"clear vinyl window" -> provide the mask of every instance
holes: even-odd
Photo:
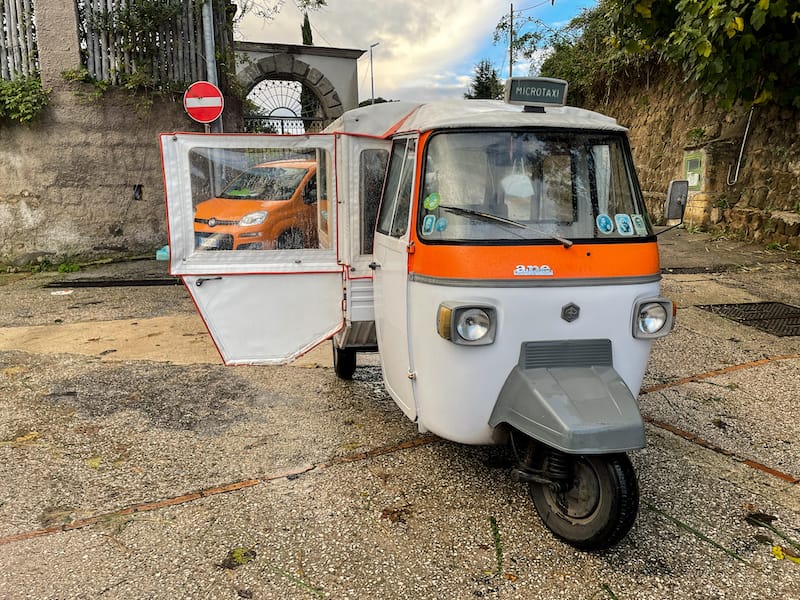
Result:
[[[393,237],[401,237],[407,233],[414,176],[416,149],[416,140],[408,138],[397,140],[393,143],[390,155],[387,174],[380,211],[378,216],[377,231]]]
[[[428,141],[424,162],[425,168],[417,226],[421,240],[448,242],[473,241],[530,241],[535,243],[547,241],[642,238],[653,234],[633,172],[628,148],[622,135],[563,131],[455,131],[435,134]]]
[[[326,170],[328,161],[328,152],[315,148],[208,148],[198,147],[189,151],[190,182],[193,210],[194,252],[252,250],[267,250],[324,248],[328,243],[328,222],[329,218]]]

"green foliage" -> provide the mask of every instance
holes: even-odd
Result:
[[[62,262],[58,267],[58,272],[63,273],[68,273],[80,271],[81,268],[79,264],[74,263],[70,262]]]
[[[657,52],[678,65],[688,80],[696,82],[702,93],[718,98],[722,106],[728,108],[738,101],[757,104],[772,101],[780,105],[800,107],[800,6],[793,0],[642,0],[631,2],[610,0],[601,3],[599,9],[605,11],[613,27],[612,43],[630,53]]]
[[[43,88],[38,74],[14,78],[9,81],[0,79],[0,119],[7,119],[21,123],[28,123],[38,116],[48,103],[49,90]]]
[[[533,27],[532,32],[514,35],[514,49],[529,58],[549,52],[541,67],[541,75],[563,78],[570,82],[570,98],[581,103],[598,103],[612,87],[661,63],[674,64],[702,94],[716,98],[723,108],[729,108],[739,100],[746,104],[772,102],[782,106],[800,106],[800,5],[794,0],[600,0],[596,8],[583,12],[562,29],[554,30],[535,20],[515,19],[515,28]],[[495,41],[508,38],[508,16],[495,29]]]
[[[89,91],[83,89],[75,92],[78,97],[89,100],[97,100],[105,94],[111,85],[110,81],[98,80],[92,77],[87,68],[81,68],[62,71],[61,75],[66,82],[73,83],[81,83],[90,84]]]
[[[687,137],[689,144],[695,146],[700,144],[706,140],[707,136],[706,132],[704,128],[693,128],[687,132]]]
[[[503,97],[504,93],[504,87],[500,80],[496,69],[489,60],[483,59],[475,66],[475,74],[467,92],[463,96],[468,99],[499,99]]]
[[[607,10],[608,0],[602,0],[596,9],[584,10],[564,27],[554,28],[540,20],[515,15],[512,47],[514,56],[521,55],[531,61],[533,75],[539,66],[539,75],[564,79],[569,82],[568,102],[581,105],[601,103],[607,95],[617,76],[638,71],[642,65],[646,65],[649,57],[629,54],[621,48],[610,45],[611,25]],[[507,16],[497,24],[494,34],[494,42],[508,42],[510,23]]]

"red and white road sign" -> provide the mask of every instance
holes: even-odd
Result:
[[[199,81],[190,85],[184,95],[184,107],[189,116],[197,122],[206,124],[211,123],[217,119],[223,113],[224,101],[222,93],[217,86],[207,81]]]

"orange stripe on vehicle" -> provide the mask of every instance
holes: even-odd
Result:
[[[489,279],[544,280],[576,278],[634,277],[660,274],[660,269],[656,242],[635,242],[590,244],[575,244],[569,248],[558,245],[512,246],[493,246],[427,245],[417,241],[409,258],[409,272],[419,275],[456,279]],[[518,276],[513,273],[520,266],[533,272],[529,267],[549,267],[553,275],[530,275]]]

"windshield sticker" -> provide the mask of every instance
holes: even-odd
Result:
[[[647,235],[647,229],[645,221],[642,215],[635,214],[630,216],[631,217],[636,234],[641,235]]]
[[[553,276],[554,274],[553,270],[547,265],[517,265],[513,271],[514,276]]]
[[[448,224],[448,220],[444,217],[440,217],[436,222],[436,224],[435,228],[437,232],[442,232],[447,228]]]
[[[634,233],[633,227],[630,216],[626,214],[616,214],[615,219],[616,225],[620,235],[627,236],[632,236]]]
[[[426,197],[423,201],[424,208],[428,210],[435,210],[439,206],[440,202],[440,196],[437,192],[433,192]]]
[[[436,222],[436,215],[430,214],[425,216],[423,220],[422,231],[423,235],[429,235],[434,231],[434,227]]]
[[[614,224],[609,215],[605,214],[601,214],[597,216],[596,221],[597,227],[600,232],[604,234],[609,234],[613,232],[614,228]]]

